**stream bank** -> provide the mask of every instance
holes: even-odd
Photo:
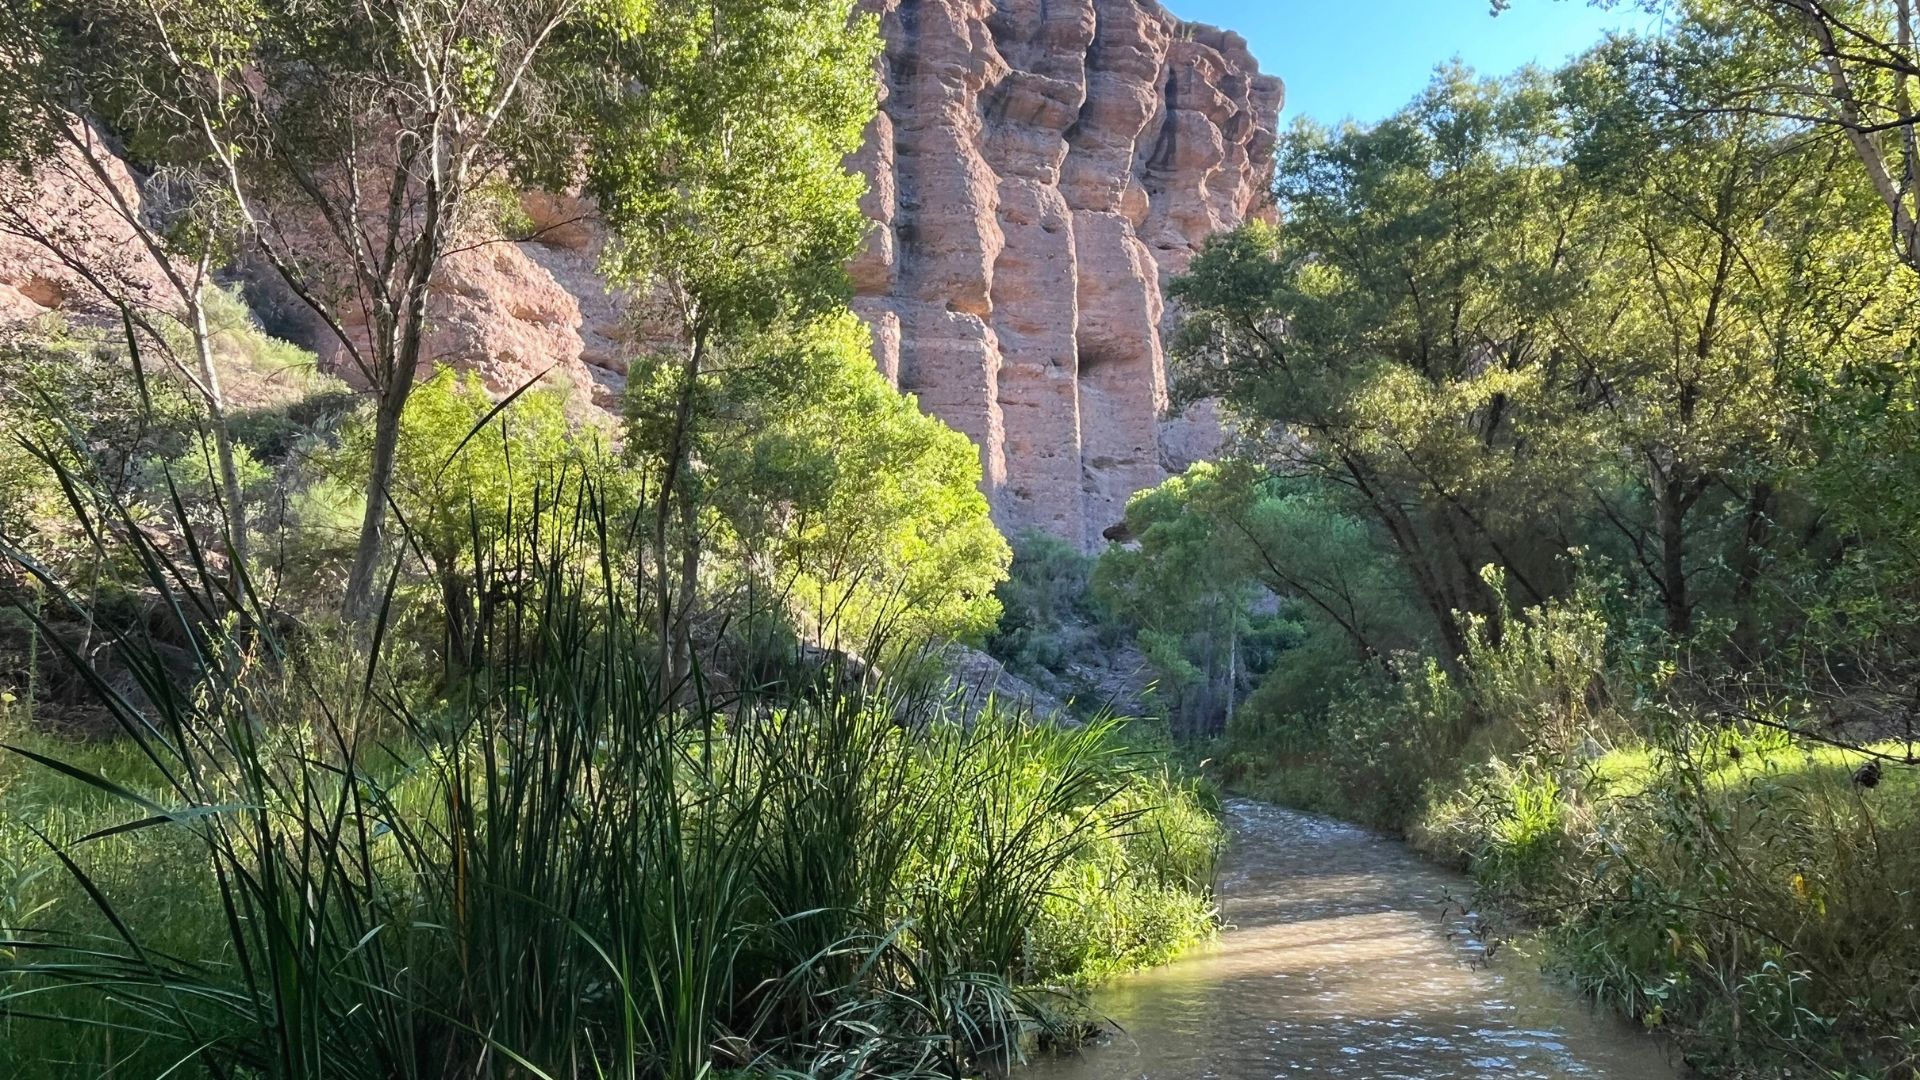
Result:
[[[1235,799],[1226,807],[1231,838],[1219,885],[1226,928],[1216,943],[1168,966],[1119,980],[1095,994],[1094,1005],[1120,1029],[1074,1055],[1042,1059],[1021,1074],[1028,1080],[1257,1080],[1299,1076],[1386,1080],[1446,1080],[1499,1077],[1514,1080],[1655,1080],[1683,1076],[1659,1041],[1595,1007],[1546,976],[1521,944],[1489,948],[1474,932],[1478,919],[1462,905],[1469,883],[1423,860],[1399,842],[1360,827],[1264,803]]]

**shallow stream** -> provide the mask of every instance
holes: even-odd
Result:
[[[1219,885],[1226,928],[1216,944],[1169,966],[1121,980],[1096,994],[1095,1005],[1121,1028],[1076,1055],[1042,1060],[1018,1074],[1024,1080],[1272,1080],[1290,1077],[1445,1080],[1464,1078],[1659,1080],[1681,1076],[1660,1042],[1594,1009],[1569,989],[1540,974],[1537,960],[1516,945],[1490,950],[1472,933],[1477,920],[1461,907],[1468,883],[1421,860],[1398,842],[1350,825],[1247,800],[1228,804],[1231,841]]]

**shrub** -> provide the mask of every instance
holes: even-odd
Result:
[[[1870,787],[1855,780],[1869,753],[1903,755],[1902,743],[1852,751],[1800,742],[1778,727],[1715,722],[1687,703],[1642,693],[1637,715],[1595,717],[1597,731],[1640,731],[1613,751],[1551,749],[1564,734],[1553,714],[1526,709],[1514,725],[1539,734],[1521,749],[1483,755],[1454,791],[1434,800],[1414,834],[1423,848],[1466,861],[1486,901],[1546,928],[1554,960],[1595,996],[1633,1017],[1673,1031],[1696,1063],[1716,1076],[1902,1075],[1920,1044],[1920,1002],[1909,975],[1920,968],[1920,944],[1910,930],[1920,918],[1920,860],[1908,840],[1920,824],[1920,781],[1896,768]],[[1571,668],[1561,673],[1563,687],[1606,673]],[[1767,725],[1786,723],[1793,714],[1756,707]],[[1541,701],[1527,693],[1507,701]]]
[[[1021,677],[1043,682],[1062,675],[1085,651],[1103,646],[1105,639],[1118,633],[1094,601],[1090,587],[1094,561],[1065,541],[1043,533],[1030,532],[1014,539],[1008,576],[994,588],[1003,613],[986,643],[987,651]]]

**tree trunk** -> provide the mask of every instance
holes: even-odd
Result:
[[[653,557],[658,624],[660,633],[659,673],[663,693],[678,695],[679,684],[690,669],[690,630],[685,617],[692,610],[698,570],[697,511],[683,481],[695,394],[706,347],[706,331],[697,327],[692,333],[682,365],[672,429],[663,456],[653,534]],[[669,574],[669,528],[677,498],[682,505],[688,550],[682,554],[679,576],[681,593],[678,611]]]
[[[408,378],[403,389],[397,382],[382,394],[377,407],[372,457],[365,489],[365,505],[354,558],[349,574],[342,612],[351,623],[363,624],[372,618],[374,611],[374,582],[384,548],[387,494],[393,477],[401,417],[412,380]]]
[[[1237,674],[1237,611],[1236,617],[1230,626],[1226,691],[1226,698],[1223,731],[1230,731],[1234,716]]]
[[[470,631],[469,615],[471,606],[467,579],[457,570],[454,558],[441,559],[439,575],[447,638],[446,673],[449,677],[472,668],[477,658],[472,655],[473,641]]]
[[[224,397],[213,355],[203,302],[197,294],[188,297],[190,327],[194,342],[199,377],[206,400],[215,445],[227,536],[226,543],[231,585],[236,601],[243,593],[248,558],[247,517],[234,446],[225,411]]]
[[[406,262],[404,309],[393,322],[381,317],[373,345],[377,356],[376,369],[382,377],[374,386],[379,398],[372,460],[366,489],[367,501],[342,608],[349,622],[364,625],[374,614],[373,584],[384,545],[388,493],[393,476],[399,431],[407,400],[416,381],[428,311],[431,282],[444,246],[444,232],[453,201],[443,197],[440,175],[442,148],[437,128],[433,142],[433,177],[426,182],[423,198],[422,224]],[[460,185],[457,179],[452,190],[457,194]]]
[[[1656,477],[1656,526],[1658,531],[1661,583],[1666,629],[1675,639],[1687,636],[1691,632],[1692,612],[1685,562],[1685,519],[1688,508],[1683,481],[1670,469],[1664,477]]]
[[[680,607],[675,619],[672,646],[673,686],[687,685],[692,673],[691,619],[696,605],[699,567],[702,553],[698,525],[698,510],[692,494],[683,490],[680,502],[682,519],[683,541],[680,557]]]

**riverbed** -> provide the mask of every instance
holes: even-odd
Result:
[[[1097,992],[1093,1004],[1120,1029],[1074,1055],[1042,1059],[1020,1073],[1029,1080],[1252,1080],[1303,1077],[1367,1080],[1531,1079],[1656,1080],[1684,1075],[1658,1040],[1596,1010],[1567,987],[1545,976],[1522,944],[1490,949],[1475,932],[1479,920],[1464,906],[1468,882],[1429,864],[1394,840],[1348,824],[1261,803],[1237,800],[1227,806],[1231,837],[1219,885],[1225,929],[1216,943],[1168,966],[1123,979]]]

